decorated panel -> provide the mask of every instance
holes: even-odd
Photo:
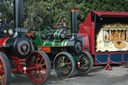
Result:
[[[126,24],[114,23],[116,24],[107,24],[102,26],[99,32],[96,36],[96,52],[109,52],[124,51],[128,51],[128,25]]]

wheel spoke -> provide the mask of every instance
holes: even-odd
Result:
[[[4,67],[2,66],[4,65],[0,65],[0,68]]]
[[[40,81],[42,76],[40,70],[39,72],[39,79]]]
[[[88,67],[88,65],[84,64],[82,65],[80,66],[82,67]]]
[[[68,70],[69,69],[65,67],[64,70],[64,71],[66,74]]]
[[[67,63],[69,59],[67,58],[65,62]]]
[[[2,75],[0,75],[1,83],[1,85],[4,85],[4,77],[3,79]]]
[[[63,61],[63,58],[59,58],[60,63],[64,62]]]
[[[36,65],[38,63],[39,57],[40,56],[39,53],[36,59]]]
[[[0,63],[0,68],[4,67],[3,66],[1,60]]]
[[[62,58],[59,58],[56,63],[59,64],[63,62],[61,59]]]
[[[57,65],[58,68],[61,73],[62,71],[62,69],[60,65]]]
[[[60,76],[66,77],[70,77],[74,71],[75,69],[75,62],[72,55],[70,53],[66,52],[61,52],[58,54],[57,55],[55,58],[54,64],[56,73]],[[59,63],[59,61],[60,61],[60,62]]]
[[[41,59],[40,64],[42,64],[43,59]]]
[[[2,71],[4,70],[1,60],[0,63],[0,68],[2,72],[0,73],[4,74],[6,72]],[[1,85],[4,85],[4,76],[3,78],[1,74],[0,77],[1,81]]]
[[[37,77],[37,71],[35,71],[33,75],[36,79]]]
[[[65,57],[65,56],[61,57],[63,58],[62,60],[64,63]]]
[[[60,63],[58,63],[57,66],[57,68],[61,68]]]
[[[40,65],[43,66],[47,64],[45,63],[43,64]]]
[[[67,68],[71,69],[72,67],[68,65]]]
[[[39,84],[43,84],[44,80],[45,82],[44,78],[46,77],[47,80],[48,75],[50,72],[50,70],[48,69],[52,68],[48,65],[50,65],[50,62],[48,57],[44,52],[38,51],[33,52],[31,55],[33,56],[31,57],[28,59],[27,58],[26,64],[29,68],[30,67],[30,63],[32,63],[34,68],[36,68],[29,71],[28,72],[28,77],[35,83]],[[33,61],[30,60],[34,59],[33,60]]]
[[[39,79],[41,80],[44,76],[44,74],[39,71]]]
[[[66,62],[68,63],[64,63],[67,65],[71,65],[71,62]]]

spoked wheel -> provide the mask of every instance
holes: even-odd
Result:
[[[79,60],[80,66],[77,67],[77,70],[80,72],[78,73],[82,73],[81,74],[90,72],[92,70],[93,64],[94,63],[92,57],[88,52],[84,51],[80,54],[79,58],[81,58]]]
[[[6,55],[0,52],[0,85],[8,85],[10,81],[11,75],[11,69],[9,61]]]
[[[75,69],[75,62],[73,58],[69,53],[65,52],[59,52],[61,53],[57,54],[54,60],[54,67],[56,72],[59,76],[67,78],[65,77],[71,77],[71,76]]]
[[[27,68],[32,68],[32,70],[28,71],[27,71],[29,79],[31,79],[33,83],[36,83],[41,84],[45,82],[50,75],[51,70],[51,66],[50,61],[47,55],[48,54],[43,53],[45,52],[40,51],[36,51],[31,54],[31,55],[27,60],[26,62],[27,66],[26,64]]]

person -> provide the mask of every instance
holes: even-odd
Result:
[[[65,29],[66,27],[65,18],[64,20],[63,18],[61,22],[63,26]]]
[[[57,24],[56,29],[62,28],[66,28],[66,24],[64,19],[63,18],[59,24],[58,22],[58,26]]]

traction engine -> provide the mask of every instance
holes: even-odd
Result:
[[[0,27],[0,84],[3,85],[8,85],[10,82],[11,72],[17,72],[26,73],[28,74],[28,78],[34,83],[44,83],[47,79],[49,77],[51,68],[50,63],[50,61],[47,55],[47,54],[42,51],[35,50],[33,45],[30,40],[26,37],[24,37],[23,33],[28,31],[26,29],[22,28],[22,12],[23,0],[16,0],[14,1],[15,7],[14,5],[15,15],[15,26],[10,26],[6,24],[2,24]]]
[[[83,51],[84,47],[83,42],[85,38],[85,36],[81,35],[76,33],[77,21],[77,10],[76,8],[72,8],[71,11],[71,34],[68,34],[66,28],[62,25],[60,24],[58,29],[57,30],[53,30],[50,26],[44,26],[40,28],[39,32],[35,32],[27,33],[26,36],[31,40],[35,47],[36,48],[47,53],[48,54],[52,64],[57,74],[62,77],[71,77],[76,68],[80,74],[81,74],[90,72],[93,66],[93,61],[92,57],[87,51]]]

